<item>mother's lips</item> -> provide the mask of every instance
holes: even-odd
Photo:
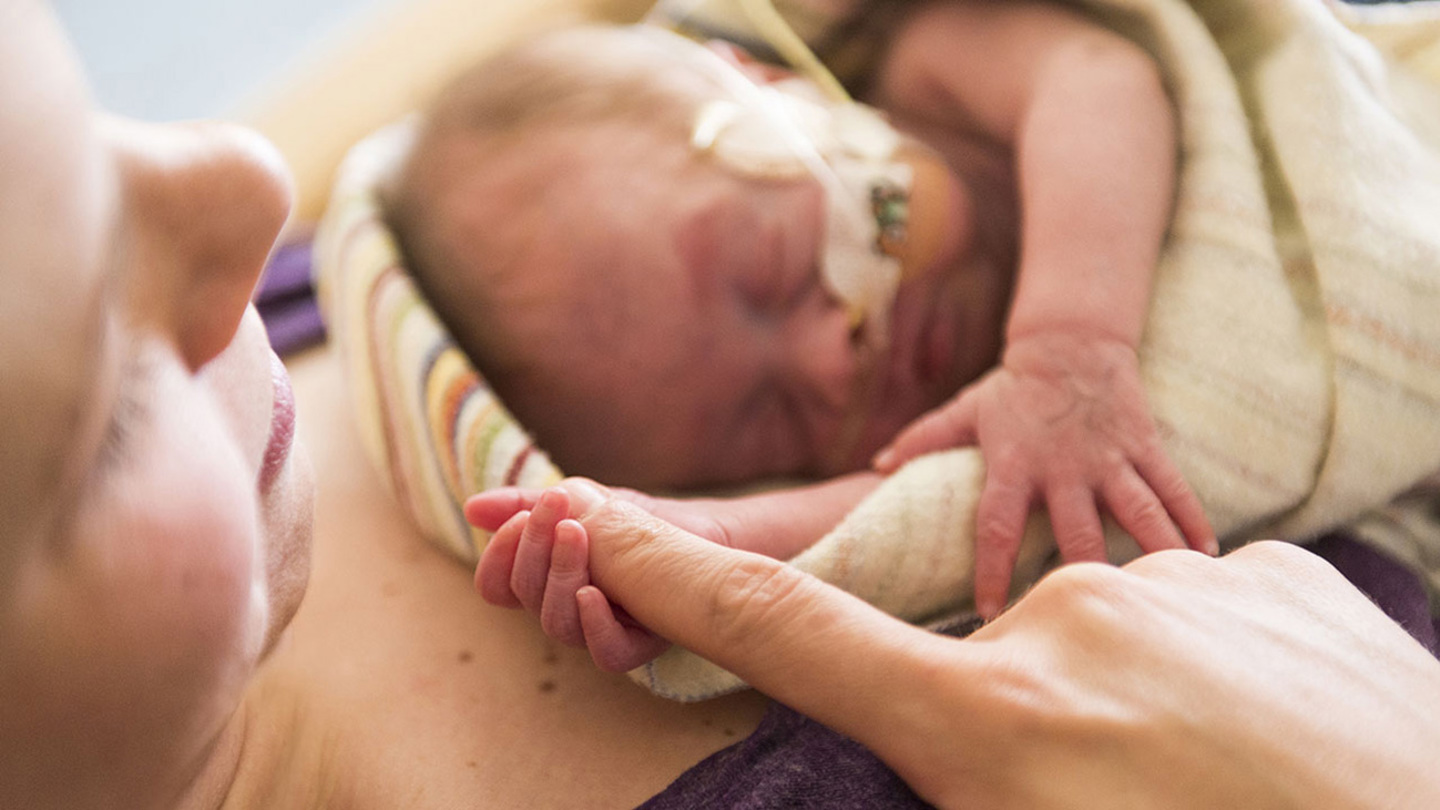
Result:
[[[272,486],[289,457],[295,437],[296,419],[294,396],[288,374],[281,360],[271,352],[271,365],[273,388],[272,414],[269,437],[259,473],[259,491],[266,492]]]

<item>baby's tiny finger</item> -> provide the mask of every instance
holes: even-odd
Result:
[[[1104,562],[1108,560],[1103,530],[1094,496],[1089,488],[1081,485],[1057,485],[1046,492],[1046,503],[1058,549],[1066,562],[1078,562],[1083,561]]]
[[[1186,548],[1185,543],[1162,502],[1134,470],[1127,468],[1108,479],[1103,488],[1105,502],[1115,519],[1146,553],[1169,549]]]
[[[908,426],[886,447],[874,456],[873,465],[882,472],[891,472],[911,459],[924,453],[954,447],[974,444],[977,438],[974,431],[976,399],[963,393],[956,399],[920,417]]]
[[[975,600],[977,610],[986,620],[998,615],[1007,600],[1016,557],[1034,493],[1029,485],[1005,481],[1002,477],[991,475],[983,488],[977,505],[975,551]]]
[[[487,531],[494,531],[517,512],[533,508],[540,494],[541,490],[505,487],[479,493],[466,500],[463,509],[466,520],[473,525]]]
[[[516,596],[527,610],[538,615],[542,607],[545,587],[550,566],[556,526],[568,513],[568,495],[562,490],[552,488],[541,495],[521,534],[511,578],[511,586]]]
[[[510,583],[520,536],[529,518],[529,511],[521,511],[496,530],[482,553],[475,575],[475,585],[485,601],[500,607],[517,608],[522,605],[514,594]]]
[[[579,589],[589,584],[588,569],[588,537],[582,525],[571,519],[565,519],[556,526],[554,543],[540,617],[543,630],[548,636],[570,646],[585,647],[585,639],[579,616],[576,594]]]
[[[1137,464],[1137,471],[1157,496],[1184,536],[1190,548],[1215,556],[1219,554],[1219,545],[1213,529],[1198,497],[1170,458],[1161,450],[1157,450],[1141,464]]]
[[[625,672],[653,659],[669,647],[669,642],[641,627],[624,625],[616,616],[607,598],[594,586],[585,586],[576,595],[586,644],[597,667],[609,672]]]

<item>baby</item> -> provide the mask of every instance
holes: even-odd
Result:
[[[840,477],[805,487],[728,500],[672,501],[625,493],[657,516],[715,540],[786,559],[824,534],[877,482],[877,476],[926,451],[978,443],[988,464],[978,511],[975,604],[988,617],[1002,607],[1025,518],[1038,502],[1047,506],[1064,559],[1104,560],[1099,503],[1148,551],[1189,546],[1214,553],[1215,541],[1199,503],[1163,451],[1140,384],[1136,354],[1173,190],[1175,151],[1172,114],[1154,65],[1137,47],[1062,8],[1036,3],[949,2],[919,7],[897,30],[872,79],[874,102],[907,137],[888,145],[879,122],[725,46],[707,47],[652,28],[586,28],[549,34],[492,60],[459,82],[434,110],[387,205],[419,284],[502,399],[564,470],[641,488],[684,488],[782,476]],[[486,492],[467,505],[471,520],[496,532],[476,577],[489,601],[527,607],[560,641],[585,645],[610,668],[629,668],[659,651],[657,641],[622,623],[583,577],[585,537],[560,490]],[[874,217],[864,256],[853,212]]]

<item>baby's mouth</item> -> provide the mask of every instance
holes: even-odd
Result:
[[[873,347],[862,345],[859,351],[857,369],[853,382],[849,402],[836,435],[821,463],[826,471],[850,471],[864,467],[866,460],[862,455],[866,430],[870,423],[880,397],[884,395],[888,376],[885,372],[890,359],[888,351],[876,351]]]
[[[942,383],[949,375],[949,371],[955,352],[956,328],[947,304],[943,289],[933,295],[933,301],[928,313],[926,322],[919,331],[912,355],[915,376],[922,386],[929,388]]]

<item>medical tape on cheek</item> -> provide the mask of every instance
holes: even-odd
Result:
[[[878,111],[859,103],[830,101],[811,83],[797,77],[761,87],[717,54],[705,51],[717,69],[715,74],[734,97],[706,103],[698,112],[692,133],[692,147],[713,156],[719,165],[741,176],[776,180],[797,179],[809,174],[822,186],[826,208],[825,240],[818,263],[824,287],[849,311],[852,329],[858,330],[867,349],[878,353],[888,345],[889,318],[901,276],[900,254],[905,242],[909,194],[914,179],[910,167],[893,159],[902,139]]]

